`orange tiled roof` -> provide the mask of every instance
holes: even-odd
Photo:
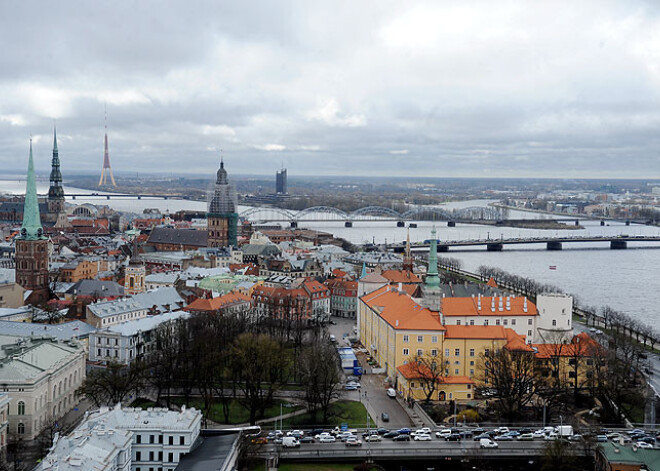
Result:
[[[525,336],[517,334],[513,329],[506,328],[505,333],[507,340],[507,344],[503,347],[508,350],[513,351],[525,351],[530,352],[534,351],[532,347],[525,342]]]
[[[407,294],[392,290],[390,285],[386,285],[371,293],[364,295],[361,299],[382,318],[389,324],[397,329],[406,330],[428,330],[443,331],[445,329],[440,322],[438,314],[434,313],[418,304]]]
[[[250,303],[251,298],[238,292],[230,292],[225,295],[209,299],[203,298],[198,298],[189,305],[187,306],[186,310],[199,311],[216,311],[221,309],[224,307],[237,303]]]
[[[587,334],[583,332],[573,337],[571,343],[561,344],[532,344],[532,347],[537,351],[536,358],[543,359],[549,359],[555,357],[570,357],[578,355],[588,356],[602,348],[602,346]]]
[[[447,339],[453,338],[458,339],[506,339],[507,337],[505,330],[503,326],[491,326],[469,325],[445,325],[446,330],[445,337]]]
[[[338,278],[342,278],[347,277],[348,274],[344,271],[340,269],[336,268],[337,269],[332,270],[332,274],[336,277]]]
[[[407,270],[386,270],[381,273],[381,275],[391,282],[396,283],[421,283],[422,281],[417,275]]]
[[[442,300],[441,310],[444,316],[475,316],[479,315],[488,316],[523,316],[538,315],[538,310],[533,302],[527,300],[527,312],[524,308],[525,302],[525,298],[521,297],[489,297],[481,296],[481,309],[479,309],[478,298],[466,297],[447,297]],[[492,302],[493,298],[495,302],[495,311],[492,310]],[[502,299],[502,308],[501,312],[499,308],[500,299]],[[507,298],[510,303],[510,309],[507,309]]]

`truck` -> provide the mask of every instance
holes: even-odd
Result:
[[[557,435],[560,437],[569,437],[573,435],[573,427],[570,425],[561,425],[563,426],[558,426],[556,429]]]

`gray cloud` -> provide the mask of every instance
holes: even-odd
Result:
[[[57,118],[63,171],[97,171],[102,162],[103,106],[107,103],[112,164],[116,171],[214,172],[222,148],[231,173],[273,173],[283,160],[293,174],[353,174],[453,176],[660,176],[659,143],[660,113],[660,12],[653,2],[596,0],[573,3],[504,1],[442,2],[308,2],[122,1],[105,4],[80,0],[67,2],[1,2],[0,11],[0,165],[8,169],[23,169],[29,133],[34,135],[38,168],[47,169],[53,118]]]

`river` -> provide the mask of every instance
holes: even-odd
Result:
[[[563,251],[546,251],[544,245],[505,247],[502,252],[486,252],[483,247],[459,250],[451,248],[449,253],[439,255],[460,259],[465,269],[474,271],[481,265],[489,265],[555,285],[579,297],[583,303],[596,306],[609,305],[644,323],[656,325],[660,322],[660,311],[656,302],[660,285],[660,243],[629,243],[628,250],[609,250],[609,243],[575,244],[565,243]],[[452,229],[445,223],[435,223],[440,240],[450,240],[519,237],[543,235],[660,235],[660,228],[636,225],[626,226],[620,222],[601,227],[598,221],[582,221],[585,230],[539,230],[459,224]],[[354,222],[353,228],[345,228],[342,222],[301,222],[298,226],[327,231],[354,243],[404,241],[408,228],[397,228],[395,222]],[[152,200],[104,199],[89,197],[68,201],[80,204],[85,202],[109,206],[116,210],[140,213],[145,207],[174,212],[182,209],[205,210],[206,204],[202,202],[156,199]],[[420,241],[430,238],[433,222],[419,222],[417,228],[410,229],[411,241]],[[25,181],[0,180],[0,193],[23,194]],[[454,208],[488,205],[490,199],[446,204],[445,208]],[[510,218],[548,218],[546,214],[512,211]],[[40,194],[47,193],[48,183],[39,181],[37,186]],[[65,192],[86,193],[90,191],[65,186]]]

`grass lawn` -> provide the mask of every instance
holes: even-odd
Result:
[[[322,414],[318,411],[314,419],[311,414],[307,413],[284,419],[283,426],[287,428],[305,425],[315,425],[327,427],[331,426],[333,427],[347,422],[350,428],[359,427],[366,427],[367,419],[367,411],[362,402],[341,400],[331,404],[329,412],[329,423],[322,425]],[[371,424],[375,423],[371,417]]]
[[[156,403],[147,399],[141,398],[137,398],[131,403],[130,407],[132,407],[146,409],[150,407],[157,407]]]
[[[229,420],[228,424],[240,424],[249,422],[249,411],[236,400],[231,400],[229,407]],[[208,418],[217,423],[225,423],[222,405],[219,401],[213,405]],[[287,401],[279,400],[275,400],[272,406],[266,408],[264,418],[270,418],[279,416],[280,412],[280,404],[291,404]],[[172,402],[180,406],[184,404],[188,407],[194,407],[203,411],[203,401],[196,399],[192,399],[187,401],[183,398],[173,398]],[[284,406],[282,410],[284,414],[301,409],[301,406],[289,407]],[[258,416],[258,420],[262,419]]]

